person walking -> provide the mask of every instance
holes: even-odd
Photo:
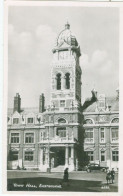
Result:
[[[109,170],[108,170],[106,175],[107,185],[109,184],[111,179],[112,179],[111,175],[111,171]]]
[[[70,168],[66,168],[64,171],[64,173],[63,180],[61,184],[63,185],[64,183],[68,185],[70,185],[68,183],[69,179],[68,181],[69,176],[68,169]]]
[[[115,177],[115,172],[113,167],[111,171],[112,183],[115,183],[113,182]]]

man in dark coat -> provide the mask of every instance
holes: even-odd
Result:
[[[115,176],[115,172],[113,167],[111,171],[112,182],[112,184]]]
[[[69,178],[68,169],[67,167],[64,171],[64,182],[68,182],[68,176]]]
[[[64,171],[63,182],[62,180],[61,185],[65,185],[65,184],[69,185],[68,182],[69,174],[68,173],[68,169],[70,168],[66,168]]]

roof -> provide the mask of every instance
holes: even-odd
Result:
[[[109,109],[109,111],[119,111],[119,100],[115,97],[106,97],[106,105]],[[97,108],[98,109],[99,108],[98,105],[98,101],[97,101],[93,103],[87,107],[84,111],[85,112],[95,112]]]
[[[39,108],[37,107],[29,107],[27,108],[22,108],[20,114],[27,114],[31,113],[38,114],[39,112]],[[9,117],[12,113],[13,115],[13,108],[8,108],[8,115]]]

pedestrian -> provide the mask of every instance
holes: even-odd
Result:
[[[64,171],[63,182],[61,183],[62,185],[65,184],[70,185],[68,184],[69,180],[68,181],[69,176],[68,169],[70,168],[66,168]]]
[[[112,183],[115,183],[113,182],[115,177],[115,172],[113,167],[111,171]]]
[[[111,179],[112,179],[111,172],[109,169],[107,172],[106,178],[107,182],[107,186],[109,184]]]

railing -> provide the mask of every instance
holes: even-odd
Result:
[[[51,137],[49,138],[41,138],[40,142],[45,143],[56,143],[57,142],[62,143],[67,142],[65,143],[70,142],[74,142],[75,141],[73,137]]]

